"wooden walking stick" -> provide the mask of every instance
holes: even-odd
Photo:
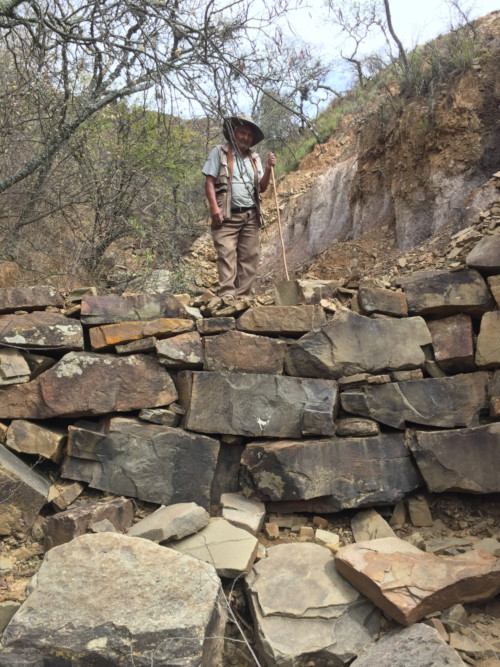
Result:
[[[289,280],[289,277],[287,265],[286,256],[281,224],[279,207],[278,202],[275,179],[274,170],[274,166],[271,166],[271,171],[273,188],[276,207],[280,239],[281,243],[286,279]]]

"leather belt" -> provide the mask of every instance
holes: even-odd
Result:
[[[253,210],[257,207],[253,206],[249,206],[251,207],[243,207],[231,208],[231,213],[243,213],[248,211]]]

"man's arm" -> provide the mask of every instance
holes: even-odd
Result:
[[[260,191],[264,193],[267,188],[271,177],[272,169],[276,163],[276,158],[274,153],[270,152],[266,157],[265,166],[265,170],[263,175],[260,181]]]
[[[214,225],[221,226],[223,222],[223,213],[217,203],[216,199],[215,190],[215,186],[216,178],[212,176],[207,175],[205,179],[205,192],[210,211],[210,215]]]

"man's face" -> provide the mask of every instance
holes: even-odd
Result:
[[[250,125],[242,124],[244,125],[237,125],[234,129],[234,134],[235,142],[240,151],[246,153],[253,144],[253,131]]]

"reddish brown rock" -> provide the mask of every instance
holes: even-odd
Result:
[[[257,334],[302,335],[314,329],[319,329],[325,322],[325,315],[321,306],[309,305],[304,306],[266,306],[251,308],[238,318],[236,325],[238,330]]]
[[[12,287],[3,287],[0,291],[0,313],[11,313],[18,310],[42,310],[48,306],[63,307],[64,301],[61,295],[52,286],[37,286],[33,287],[20,288]]]
[[[236,322],[234,317],[213,317],[199,320],[196,323],[196,327],[200,335],[213,335],[223,333],[235,329]]]
[[[19,419],[11,422],[8,430],[6,443],[9,448],[15,451],[22,453],[40,456],[53,461],[57,463],[61,461],[63,454],[63,450],[67,437],[66,429],[54,427],[49,428],[43,425],[39,425],[28,421]]]
[[[471,372],[475,370],[472,318],[462,313],[442,319],[428,321],[427,325],[431,334],[435,360],[444,371],[451,374],[466,372]]]
[[[491,369],[496,368],[500,368],[500,311],[493,311],[487,313],[483,316],[477,342],[476,359],[476,363],[479,368],[486,368]]]
[[[360,287],[358,294],[358,302],[362,313],[368,315],[378,313],[398,317],[404,317],[408,315],[408,308],[406,296],[403,292],[395,292],[391,290],[371,287]]]
[[[170,338],[158,341],[155,345],[159,361],[163,365],[169,368],[176,369],[202,368],[204,357],[202,340],[199,332],[191,332],[182,334]]]
[[[33,381],[4,390],[0,407],[0,418],[41,419],[53,417],[70,417],[95,415],[168,405],[177,399],[177,393],[172,379],[166,370],[153,358],[143,355],[131,355],[126,357],[82,352],[69,352],[57,364]]]
[[[494,597],[500,590],[500,560],[485,552],[474,550],[455,557],[441,557],[425,552],[398,538],[389,537],[349,545],[340,550],[335,557],[336,569],[359,591],[367,597],[386,614],[402,625],[409,626],[429,614],[445,609],[458,602],[466,603],[484,600]]]
[[[230,331],[218,336],[211,336],[204,338],[204,370],[211,371],[230,371],[259,373],[282,374],[284,358],[287,347],[286,342],[272,338],[245,333],[238,331]]]
[[[4,386],[29,382],[31,373],[29,365],[21,352],[14,348],[0,348],[0,386]]]
[[[162,338],[175,335],[194,330],[194,322],[188,319],[170,318],[161,318],[150,321],[146,321],[126,322],[95,327],[91,328],[89,332],[91,346],[93,350],[99,350],[115,346],[121,344],[125,344],[145,338],[151,337]]]
[[[105,519],[109,520],[117,532],[124,532],[132,525],[134,510],[132,502],[124,498],[116,498],[109,502],[95,503],[90,503],[58,513],[48,517],[44,525],[45,540],[44,547],[46,551],[58,545],[66,543],[90,530],[92,525]]]
[[[83,350],[84,346],[83,329],[80,322],[66,317],[59,313],[42,311],[23,315],[6,315],[0,316],[0,344],[13,345],[19,348],[38,349]]]

